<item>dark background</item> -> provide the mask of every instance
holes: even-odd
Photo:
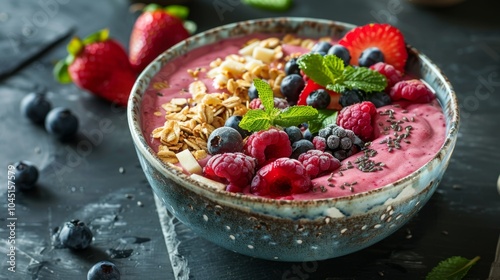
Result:
[[[187,3],[191,9],[190,19],[198,23],[198,31],[241,20],[274,16],[298,16],[322,18],[362,25],[371,22],[388,22],[401,29],[407,41],[433,60],[449,78],[456,91],[461,109],[461,126],[455,151],[439,188],[425,207],[413,220],[392,236],[360,252],[330,260],[304,263],[284,263],[259,260],[236,254],[218,247],[202,239],[170,217],[161,206],[157,209],[154,197],[139,165],[128,129],[125,112],[71,85],[59,85],[54,80],[51,72],[55,62],[66,55],[65,46],[73,34],[83,37],[99,29],[109,28],[112,36],[127,46],[130,32],[137,14],[129,10],[131,2],[123,0],[97,1],[56,0],[34,1],[1,0],[0,8],[0,158],[4,171],[0,171],[1,188],[0,229],[0,279],[84,279],[88,269],[99,260],[108,259],[116,263],[125,279],[265,279],[422,279],[440,261],[452,256],[481,257],[480,261],[471,269],[466,279],[487,279],[500,231],[500,196],[496,185],[500,170],[500,154],[498,150],[500,94],[500,20],[497,1],[467,1],[447,8],[431,8],[414,5],[405,0],[375,1],[371,0],[343,1],[296,0],[293,9],[283,13],[268,12],[249,7],[236,0],[194,0]],[[53,106],[68,106],[80,119],[80,130],[77,140],[63,144],[20,115],[19,100],[38,86],[45,86]],[[6,199],[7,165],[20,160],[30,160],[39,167],[40,177],[37,190],[27,193],[18,193],[16,197],[16,262],[16,273],[7,272],[7,206]],[[91,249],[76,253],[65,249],[55,249],[51,244],[51,233],[54,228],[73,218],[78,218],[91,225],[95,238]],[[99,130],[99,121],[110,121],[113,130],[105,132]]]

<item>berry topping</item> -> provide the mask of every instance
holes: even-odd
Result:
[[[250,100],[252,100],[258,98],[258,92],[256,88],[254,83],[252,82],[248,90],[248,95]]]
[[[332,171],[340,167],[340,161],[331,154],[329,153],[314,149],[312,149],[300,155],[298,159],[303,165],[305,168],[307,173],[310,177],[312,179],[324,174]]]
[[[326,54],[332,46],[331,43],[324,41],[319,41],[321,42],[317,42],[313,47],[312,46],[311,53],[315,53]]]
[[[242,138],[245,138],[247,137],[252,133],[240,127],[239,124],[241,122],[242,118],[242,116],[241,116],[234,115],[226,119],[224,126],[226,127],[230,127],[236,129],[240,134]]]
[[[69,139],[75,135],[78,129],[79,123],[77,117],[68,109],[60,107],[56,107],[49,112],[45,120],[45,129],[50,133],[54,135],[58,138],[63,141]]]
[[[283,197],[290,199],[289,195],[308,192],[311,189],[312,185],[311,181],[303,165],[298,160],[286,158],[278,158],[259,169],[256,174],[251,183],[250,191],[255,195],[277,198]]]
[[[315,136],[312,140],[313,146],[314,144],[314,149],[321,151],[325,151],[327,146],[326,141],[326,139],[321,137]]]
[[[360,103],[365,99],[364,94],[365,96],[365,92],[361,90],[357,89],[353,89],[351,90],[347,90],[342,92],[340,98],[339,97],[339,102],[342,107],[346,107],[351,105],[353,104]]]
[[[382,52],[376,47],[372,47],[365,49],[361,54],[358,60],[359,67],[360,66],[365,67],[369,67],[375,64],[380,62],[384,62],[384,56]]]
[[[44,92],[34,92],[25,96],[22,100],[20,104],[20,109],[22,114],[34,123],[39,124],[43,124],[47,115],[52,107],[51,103],[47,100]]]
[[[344,66],[346,66],[350,64],[351,56],[348,49],[343,46],[339,44],[335,44],[337,45],[333,45],[328,51],[327,54],[331,54],[335,55],[340,58],[344,61]]]
[[[274,107],[280,109],[284,109],[290,106],[286,99],[275,97],[274,98]],[[249,105],[250,109],[264,109],[264,107],[259,97],[254,99],[252,99]]]
[[[304,139],[302,139],[293,143],[292,144],[292,153],[290,157],[290,158],[297,159],[298,159],[300,155],[310,150],[314,149],[314,145],[311,141]]]
[[[255,159],[242,153],[236,152],[238,153],[230,153],[218,154],[210,158],[203,170],[204,175],[209,178],[226,184],[229,184],[227,188],[228,191],[239,192],[249,185],[255,172],[256,167],[256,163]]]
[[[324,89],[317,89],[312,92],[307,96],[306,100],[306,104],[315,108],[320,109],[324,109],[328,107],[331,101],[331,98],[329,93]]]
[[[29,161],[21,161],[14,164],[14,177],[13,181],[15,185],[21,190],[27,190],[32,189],[35,185],[38,179],[39,173],[37,167]]]
[[[346,107],[340,111],[337,117],[337,124],[341,127],[345,129],[351,130],[359,137],[364,141],[368,141],[372,140],[373,136],[373,131],[372,120],[376,113],[376,108],[373,103],[368,101],[364,101],[364,102],[351,105],[351,106]]]
[[[366,101],[368,101],[372,102],[375,106],[377,108],[391,104],[392,101],[390,96],[388,93],[384,92],[372,92],[367,96]]]
[[[284,129],[285,133],[287,133],[288,137],[289,137],[290,143],[294,144],[293,143],[302,139],[303,139],[303,135],[301,130],[299,127],[295,126],[291,126]]]
[[[390,96],[393,101],[403,99],[417,103],[427,103],[433,100],[435,96],[431,90],[421,81],[417,79],[413,79],[411,80],[407,80],[401,81],[395,84],[392,88],[390,92]]]
[[[389,64],[383,62],[379,62],[370,66],[370,70],[371,69],[378,72],[386,77],[387,81],[387,86],[385,90],[388,93],[393,86],[398,82],[402,80],[402,73],[399,71],[393,66]]]
[[[241,135],[235,128],[223,126],[215,129],[210,135],[207,141],[208,152],[213,155],[217,154],[235,152],[241,152],[243,148],[243,140]]]
[[[120,280],[121,275],[120,272],[116,266],[116,265],[108,261],[101,261],[92,266],[91,269],[88,271],[87,276],[87,280]]]
[[[82,221],[76,220],[72,220],[71,222],[66,222],[62,228],[59,233],[59,239],[62,245],[68,248],[78,250],[85,249],[90,246],[91,240],[92,242],[93,235],[91,231]]]
[[[376,47],[382,52],[385,62],[392,65],[399,71],[403,72],[405,67],[408,55],[403,35],[397,28],[388,24],[380,23],[373,23],[363,26],[357,27],[346,33],[339,43],[348,49],[352,57],[351,62],[352,65],[359,65],[358,60],[360,57],[362,52],[371,47]]]
[[[300,94],[298,100],[297,105],[307,105],[307,97],[313,92],[319,89],[321,89],[325,90],[329,93],[330,97],[330,104],[326,107],[329,109],[335,109],[340,110],[341,108],[339,104],[338,103],[339,97],[340,99],[340,94],[330,90],[326,90],[325,87],[322,86],[313,81],[314,80],[309,79],[306,84],[304,88]]]
[[[282,81],[280,87],[281,93],[283,94],[290,105],[294,105],[296,104],[299,97],[299,95],[304,88],[305,84],[305,83],[302,77],[298,74],[293,74],[286,76]]]
[[[291,59],[287,61],[284,67],[284,70],[286,75],[297,74],[301,74],[299,66],[297,63],[297,58],[291,58]]]
[[[356,138],[354,132],[348,129],[345,129],[335,124],[332,124],[320,130],[317,137],[323,138],[326,143],[326,147],[325,152],[330,152],[336,158],[341,161],[353,154],[353,153],[356,148],[354,144]],[[316,141],[320,141],[319,139]]]
[[[246,143],[245,142],[244,150],[246,154],[255,158],[260,166],[264,165],[269,161],[278,158],[285,157],[289,157],[292,153],[292,149],[287,133],[283,131],[273,128],[269,128],[271,129],[267,130],[256,132],[249,136]]]

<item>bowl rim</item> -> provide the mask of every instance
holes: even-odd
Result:
[[[193,179],[162,161],[157,157],[154,151],[147,143],[141,129],[140,101],[144,93],[140,91],[139,86],[147,80],[144,90],[148,87],[153,76],[170,61],[177,58],[177,56],[164,61],[166,55],[170,50],[181,49],[201,37],[208,36],[216,31],[225,30],[230,30],[240,24],[246,25],[269,21],[282,22],[297,22],[309,21],[321,24],[338,25],[348,30],[357,27],[353,24],[325,19],[305,17],[269,17],[235,22],[212,28],[192,36],[176,44],[162,53],[141,72],[135,82],[128,100],[127,110],[127,119],[132,138],[137,152],[142,154],[153,167],[175,182],[197,193],[202,192],[214,196],[229,204],[231,198],[240,205],[242,200],[253,204],[258,203],[265,205],[280,205],[298,207],[302,207],[314,205],[331,205],[341,201],[347,201],[387,191],[417,176],[431,165],[434,161],[442,159],[444,155],[453,151],[458,133],[460,117],[459,112],[458,100],[452,85],[439,67],[426,56],[408,44],[408,51],[413,53],[420,61],[430,67],[438,80],[444,85],[444,89],[450,97],[449,105],[452,119],[447,120],[447,130],[443,144],[433,158],[413,172],[392,183],[367,191],[345,196],[304,200],[291,200],[277,199],[230,192],[216,189]],[[134,118],[134,102],[138,102],[139,114]],[[439,102],[442,109],[445,104]],[[207,45],[203,44],[192,49]],[[154,67],[158,63],[161,67]]]

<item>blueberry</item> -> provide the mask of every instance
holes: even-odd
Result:
[[[317,109],[323,109],[327,108],[330,103],[331,99],[330,95],[326,90],[322,89],[318,89],[313,91],[312,91],[309,96],[307,96],[306,100],[306,104],[313,107]]]
[[[291,127],[286,127],[284,130],[287,134],[289,138],[291,144],[304,138],[302,132],[299,127],[293,126],[289,126]]]
[[[309,129],[308,127],[303,133],[304,140],[305,139],[309,141],[312,141],[314,136]]]
[[[208,139],[207,144],[208,152],[212,155],[225,153],[230,152],[241,152],[243,148],[243,140],[241,135],[235,128],[223,126],[215,129],[210,135]]]
[[[346,107],[353,104],[358,103],[360,103],[365,100],[364,93],[365,92],[357,89],[353,89],[351,90],[347,90],[342,92],[340,97],[339,99],[339,103],[342,107]]]
[[[298,64],[297,63],[297,58],[292,58],[288,61],[287,61],[284,67],[285,74],[288,75],[295,74],[299,74],[300,76],[300,69]]]
[[[34,92],[25,96],[22,100],[20,104],[20,110],[22,114],[34,123],[39,124],[43,124],[47,115],[52,107],[51,103],[47,100],[44,92]]]
[[[77,117],[68,109],[60,107],[56,107],[49,112],[45,120],[45,127],[48,132],[54,135],[61,140],[67,140],[77,133],[79,123]]]
[[[292,153],[290,157],[297,160],[300,155],[301,154],[313,149],[314,149],[314,145],[311,141],[304,139],[302,139],[297,141],[292,144]]]
[[[331,43],[324,41],[322,41],[317,43],[312,47],[311,52],[312,53],[323,53],[323,55],[327,53],[330,48],[332,47]]]
[[[331,54],[335,55],[340,58],[344,61],[344,66],[346,66],[350,64],[351,56],[349,50],[343,46],[338,44],[335,44],[337,45],[333,45],[328,51],[327,54]]]
[[[38,179],[39,173],[37,167],[28,161],[20,161],[13,165],[15,169],[14,172],[14,177],[13,181],[16,187],[19,187],[20,190],[28,190],[32,189],[35,185]]]
[[[359,66],[366,67],[370,67],[370,66],[379,62],[384,62],[384,56],[380,49],[379,49],[375,47],[371,47],[366,49],[361,53],[361,54],[358,60],[358,62]]]
[[[227,119],[226,120],[224,126],[233,128],[237,130],[240,134],[242,138],[246,138],[246,137],[251,135],[252,133],[240,127],[239,125],[242,119],[242,116],[233,115]]]
[[[92,242],[93,235],[90,229],[82,222],[78,220],[73,220],[69,222],[66,222],[62,228],[59,234],[59,239],[62,245],[67,248],[78,250],[85,249],[90,246],[91,240]]]
[[[116,265],[108,261],[101,261],[97,263],[88,271],[87,278],[87,280],[120,280],[120,272],[116,266]]]
[[[282,80],[280,87],[281,91],[281,92],[285,97],[289,104],[292,106],[296,104],[298,100],[298,98],[301,92],[305,86],[305,83],[303,79],[300,75],[296,74],[292,74],[287,76]]]
[[[248,90],[248,95],[250,100],[252,100],[258,98],[258,92],[253,82],[252,82]]]
[[[373,92],[375,93],[370,93],[367,98],[367,102],[368,101],[372,102],[375,106],[377,108],[391,104],[392,101],[390,95],[384,92]]]

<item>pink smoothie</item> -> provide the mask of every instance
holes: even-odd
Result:
[[[445,118],[439,104],[436,100],[428,104],[416,104],[405,102],[399,102],[377,109],[378,113],[374,122],[375,138],[364,152],[360,152],[342,161],[342,165],[338,170],[313,180],[313,191],[306,193],[293,195],[293,199],[302,200],[346,196],[375,189],[396,181],[410,174],[432,159],[442,146],[445,138],[446,128]],[[143,132],[153,150],[157,151],[159,141],[151,137],[147,138],[156,127],[162,126],[165,121],[164,116],[156,116],[155,112],[162,112],[161,105],[166,103],[174,97],[190,97],[186,90],[193,79],[187,72],[188,69],[205,68],[208,72],[210,63],[218,58],[223,58],[229,54],[236,54],[249,39],[254,38],[262,39],[270,35],[255,34],[250,37],[226,40],[210,45],[199,48],[169,63],[154,77],[144,96],[142,106],[142,124]],[[206,76],[206,72],[201,72],[198,78],[206,84],[209,92],[222,92],[213,88],[211,79]],[[293,46],[284,46],[284,55],[304,50]],[[155,89],[155,83],[167,83],[169,88]],[[365,168],[359,166],[363,162]],[[369,168],[370,163],[375,167]]]

